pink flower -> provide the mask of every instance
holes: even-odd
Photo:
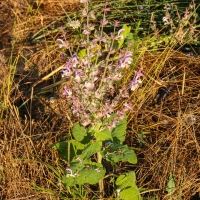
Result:
[[[129,66],[132,62],[133,61],[132,56],[132,52],[130,51],[124,51],[123,53],[123,57],[119,60],[119,64],[118,68],[124,68],[129,67]]]
[[[135,71],[135,77],[131,82],[131,86],[130,84],[131,91],[134,91],[137,87],[138,89],[139,84],[142,82],[140,78],[140,77],[144,76],[142,72],[140,72],[144,69],[142,68],[140,68],[139,71]]]
[[[128,110],[132,110],[132,108],[130,104],[126,103],[124,103],[124,105]]]
[[[121,32],[122,32],[126,29],[120,29],[118,32],[118,39],[124,38],[123,37],[123,35],[122,37]]]
[[[102,11],[106,12],[110,11],[110,8],[107,8],[108,4],[108,2],[106,2],[105,5],[105,7],[101,9]]]
[[[78,56],[77,58],[76,52],[72,57],[72,58],[73,67],[77,67],[75,66],[79,64]]]
[[[59,71],[63,74],[60,76],[65,77],[70,77],[71,76],[73,72],[72,73],[71,66],[70,65],[66,65],[66,67],[65,65],[61,71]],[[69,64],[68,62],[67,64]]]
[[[119,25],[120,21],[116,20],[114,20],[114,26],[117,27]]]
[[[104,19],[99,22],[103,25],[101,26],[104,26],[108,24],[108,21],[105,17]]]
[[[87,17],[87,9],[85,7],[82,11],[82,17]]]
[[[93,83],[86,82],[85,84],[85,88],[92,90],[95,86],[95,84]]]
[[[78,72],[78,70],[76,70],[75,73],[75,79],[77,83],[80,83],[81,82],[81,78]]]
[[[63,87],[64,91],[62,95],[65,96],[71,97],[72,95],[72,91],[66,88],[68,87],[65,86]]]
[[[68,41],[64,41],[61,39],[57,39],[57,41],[58,41],[62,44],[59,44],[59,48],[60,48],[64,47],[68,49],[69,47],[69,42]]]
[[[94,13],[94,11],[90,11],[92,12],[89,12],[88,16],[92,19],[96,19],[96,17]]]

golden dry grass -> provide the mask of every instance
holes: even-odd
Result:
[[[200,148],[199,144],[200,140],[199,134],[200,128],[200,106],[199,101],[200,95],[199,91],[200,85],[199,80],[200,70],[200,61],[199,57],[190,57],[172,50],[169,56],[158,71],[156,80],[151,80],[146,89],[143,96],[137,100],[137,107],[135,112],[131,114],[130,129],[127,139],[127,143],[131,146],[139,147],[134,143],[138,139],[138,133],[147,132],[143,147],[138,149],[138,154],[139,160],[137,170],[138,183],[152,189],[158,189],[162,199],[168,199],[165,189],[170,173],[174,174],[177,188],[174,199],[178,199],[178,195],[181,194],[182,199],[189,199],[195,194],[200,191],[200,179],[199,175],[200,169]],[[160,87],[168,85],[169,84],[173,86],[165,100],[157,105],[154,105],[153,101]],[[143,60],[146,69],[150,69],[159,59],[160,53],[155,54],[147,54]],[[162,77],[166,77],[166,81],[162,81]],[[144,78],[149,79],[148,75]]]
[[[4,95],[11,95],[7,105],[8,109],[4,113],[4,119],[0,123],[0,199],[56,199],[54,194],[43,194],[32,189],[34,184],[59,193],[59,185],[55,179],[53,172],[44,164],[47,163],[57,168],[59,158],[56,152],[52,150],[51,145],[56,142],[66,138],[69,129],[71,125],[67,113],[67,103],[59,97],[59,88],[55,88],[44,97],[37,98],[20,109],[16,108],[30,98],[30,89],[33,84],[52,71],[59,67],[62,63],[59,58],[59,54],[55,48],[55,43],[50,45],[46,42],[39,44],[29,44],[29,37],[57,18],[65,14],[63,10],[69,11],[79,9],[78,5],[71,4],[66,1],[42,1],[37,1],[31,6],[26,0],[22,1],[9,1],[0,4],[7,12],[1,12],[2,16],[7,19],[7,23],[0,26],[1,30],[2,46],[0,61],[5,68],[1,73],[1,80],[0,85],[4,82],[2,78],[6,79],[9,68],[9,59],[11,47],[10,42],[12,33],[16,40],[15,47],[13,51],[14,57],[20,56],[16,66],[16,73],[11,92]],[[199,101],[200,95],[200,58],[188,56],[182,53],[170,49],[167,51],[155,53],[147,52],[138,60],[138,67],[144,67],[144,83],[146,87],[133,94],[130,100],[135,104],[133,112],[129,114],[129,125],[126,143],[135,148],[139,161],[135,167],[137,176],[137,183],[139,187],[145,187],[149,189],[143,193],[148,198],[157,196],[161,199],[169,199],[165,190],[170,172],[174,175],[176,183],[176,190],[173,199],[177,199],[180,194],[183,200],[187,200],[200,191],[200,160],[199,156],[200,130],[200,105]],[[173,86],[165,100],[158,103],[153,102],[160,88],[169,84]],[[50,79],[37,85],[34,91],[39,92],[42,88],[59,80],[59,76],[56,72]],[[142,142],[142,147],[138,144],[140,132],[145,132],[146,137]],[[56,101],[52,105],[49,101],[49,95],[55,95]],[[55,42],[57,34],[52,34],[47,38]],[[131,170],[134,166],[124,165],[124,170]],[[57,184],[58,188],[52,187],[51,182]],[[65,22],[60,20],[56,26]],[[37,11],[38,4],[40,7]]]

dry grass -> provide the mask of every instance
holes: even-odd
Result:
[[[30,98],[30,89],[33,84],[52,71],[59,67],[62,63],[59,58],[59,54],[55,48],[55,41],[57,34],[48,35],[48,40],[52,40],[51,46],[46,42],[39,44],[33,44],[29,42],[30,35],[35,33],[57,18],[65,15],[63,9],[70,11],[77,8],[77,5],[70,4],[66,1],[43,1],[38,10],[39,0],[32,5],[22,1],[8,1],[7,4],[1,3],[2,8],[10,14],[6,16],[5,12],[1,13],[3,17],[7,19],[7,23],[0,26],[1,30],[2,46],[0,61],[4,67],[0,85],[3,83],[2,78],[7,78],[6,74],[9,68],[10,43],[12,31],[16,40],[13,52],[14,57],[20,56],[16,66],[16,75],[10,93],[10,98],[7,105],[8,109],[4,113],[5,119],[0,122],[0,199],[53,199],[54,194],[42,194],[32,189],[33,184],[55,191],[60,191],[52,186],[51,182],[57,184],[53,172],[44,163],[48,163],[58,169],[58,154],[50,148],[52,144],[65,138],[71,125],[67,113],[67,103],[59,97],[59,88],[55,87],[48,93],[27,103],[20,109],[16,108]],[[191,57],[170,49],[161,53],[153,53],[147,52],[139,60],[138,68],[143,66],[145,75],[144,82],[146,86],[137,93],[132,94],[131,100],[135,103],[134,111],[129,116],[129,126],[126,143],[135,148],[139,159],[136,169],[138,186],[149,188],[144,195],[148,198],[157,196],[161,199],[169,199],[165,190],[170,172],[175,176],[176,190],[173,199],[178,199],[178,195],[187,200],[200,191],[200,150],[199,146],[200,140],[200,92],[200,57]],[[157,103],[154,99],[158,93],[158,89],[169,84],[173,86],[165,100]],[[36,93],[40,92],[42,88],[59,80],[59,74],[55,73],[50,79],[39,84],[35,88]],[[143,131],[147,137],[142,141],[143,145],[139,147],[139,134]],[[56,101],[52,105],[49,101],[50,96],[56,97]],[[57,26],[62,25],[64,18],[54,25]],[[130,167],[125,165],[124,170]]]
[[[137,169],[138,184],[153,189],[158,189],[161,199],[168,199],[165,190],[170,173],[174,174],[176,185],[176,191],[173,199],[178,199],[179,193],[183,199],[189,199],[195,194],[200,191],[200,132],[200,104],[199,100],[200,96],[199,90],[200,86],[199,78],[200,72],[200,59],[184,55],[175,51],[167,52],[167,58],[155,74],[156,80],[151,80],[142,95],[138,98],[137,107],[131,117],[129,134],[127,138],[127,143],[138,148],[138,153],[139,161]],[[158,92],[158,88],[168,85],[169,84],[173,86],[165,100],[155,105],[154,100]],[[161,53],[155,54],[146,54],[142,62],[146,69],[151,69],[154,64],[158,63]],[[141,148],[136,145],[135,141],[140,139],[137,135],[142,132],[147,133]],[[150,76],[148,73],[145,79],[149,80]],[[165,81],[160,80],[165,77]]]

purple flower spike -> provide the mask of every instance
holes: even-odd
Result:
[[[142,68],[140,68],[139,71],[135,71],[135,77],[131,82],[130,87],[132,91],[133,91],[138,88],[140,83],[142,82],[140,78],[140,77],[144,76],[142,72],[140,72],[144,69]]]
[[[132,62],[133,58],[132,60],[132,52],[130,51],[124,51],[123,53],[123,57],[119,60],[119,64],[118,68],[124,68],[129,67],[129,66]]]
[[[137,78],[142,77],[140,76],[144,76],[142,72],[140,72],[144,69],[142,68],[140,68],[138,72],[136,71],[135,73]]]
[[[81,81],[80,73],[79,73],[78,69],[76,69],[75,74],[75,78],[76,82],[80,83]]]
[[[66,66],[62,69],[64,70],[59,71],[63,74],[60,76],[65,77],[70,77],[72,74],[71,68],[68,66]]]
[[[101,9],[102,11],[106,12],[110,11],[110,8],[107,8],[108,4],[108,2],[106,2],[105,5],[105,7]]]
[[[115,20],[114,21],[114,26],[117,27],[118,27],[118,26],[120,22],[121,21]]]
[[[75,66],[79,64],[79,62],[76,52],[72,57],[72,58],[73,67],[77,67]]]
[[[62,95],[65,96],[71,97],[72,95],[72,91],[69,90],[69,88],[68,90],[66,86],[63,87],[64,91]]]
[[[130,104],[126,103],[124,103],[124,105],[128,110],[132,110],[132,108]]]
[[[104,26],[108,24],[108,21],[105,17],[104,19],[99,22],[103,25],[101,26]]]

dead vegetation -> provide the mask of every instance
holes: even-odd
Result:
[[[199,173],[200,167],[200,149],[199,144],[200,140],[199,136],[200,126],[200,107],[199,100],[200,96],[199,89],[200,88],[199,79],[200,60],[197,58],[186,56],[184,54],[172,51],[169,56],[167,52],[167,60],[163,63],[163,67],[157,72],[157,81],[151,80],[144,94],[146,98],[143,96],[138,98],[136,113],[131,114],[130,128],[130,132],[127,138],[127,142],[132,146],[138,147],[135,143],[136,140],[144,145],[139,147],[138,154],[139,159],[137,171],[138,183],[152,189],[159,190],[159,194],[163,196],[163,199],[168,199],[165,189],[169,178],[170,173],[174,173],[177,188],[174,199],[178,199],[178,196],[181,195],[183,199],[189,199],[199,191],[200,181]],[[155,97],[159,94],[158,88],[166,87],[171,84],[171,88],[168,94],[164,100],[155,104],[154,101]],[[157,64],[159,55],[157,55],[146,55],[144,63],[147,69],[151,68],[151,63]],[[138,136],[143,131],[146,137],[144,139]]]
[[[29,38],[57,18],[65,16],[64,9],[67,13],[79,8],[77,4],[72,4],[66,1],[29,1],[9,1],[1,2],[0,47],[0,64],[3,69],[0,73],[0,88],[8,76],[9,68],[11,64],[10,55],[13,54],[13,62],[17,57],[16,73],[11,90],[5,90],[4,96],[10,96],[10,100],[5,102],[4,118],[0,123],[0,199],[52,199],[59,190],[52,186],[51,182],[60,185],[56,181],[53,173],[45,164],[53,165],[58,171],[58,155],[50,146],[56,142],[65,139],[71,124],[69,120],[67,103],[59,96],[59,86],[48,88],[48,91],[42,89],[60,80],[59,73],[55,74],[50,78],[37,85],[34,89],[36,95],[43,90],[44,94],[32,100],[30,91],[33,84],[63,64],[55,47],[56,33],[48,35],[48,41],[52,41],[50,46],[45,36],[42,43],[32,43]],[[169,199],[165,189],[171,172],[174,176],[177,188],[173,199],[192,199],[200,190],[200,126],[200,92],[200,60],[198,56],[192,57],[171,49],[167,52],[157,53],[147,52],[140,60],[139,65],[144,68],[146,87],[137,94],[133,94],[131,101],[135,102],[134,110],[129,116],[129,126],[126,143],[135,148],[139,161],[136,167],[138,186],[148,188],[143,194],[147,199],[158,195],[158,199]],[[159,88],[166,89],[169,84],[171,87],[165,98],[158,102]],[[33,189],[34,184],[49,190],[48,195]],[[49,32],[63,23],[67,18],[62,19],[48,28]],[[15,42],[14,48],[12,50],[11,41],[14,36]],[[55,96],[55,102],[51,103],[48,98]],[[125,170],[131,167],[124,165]]]

